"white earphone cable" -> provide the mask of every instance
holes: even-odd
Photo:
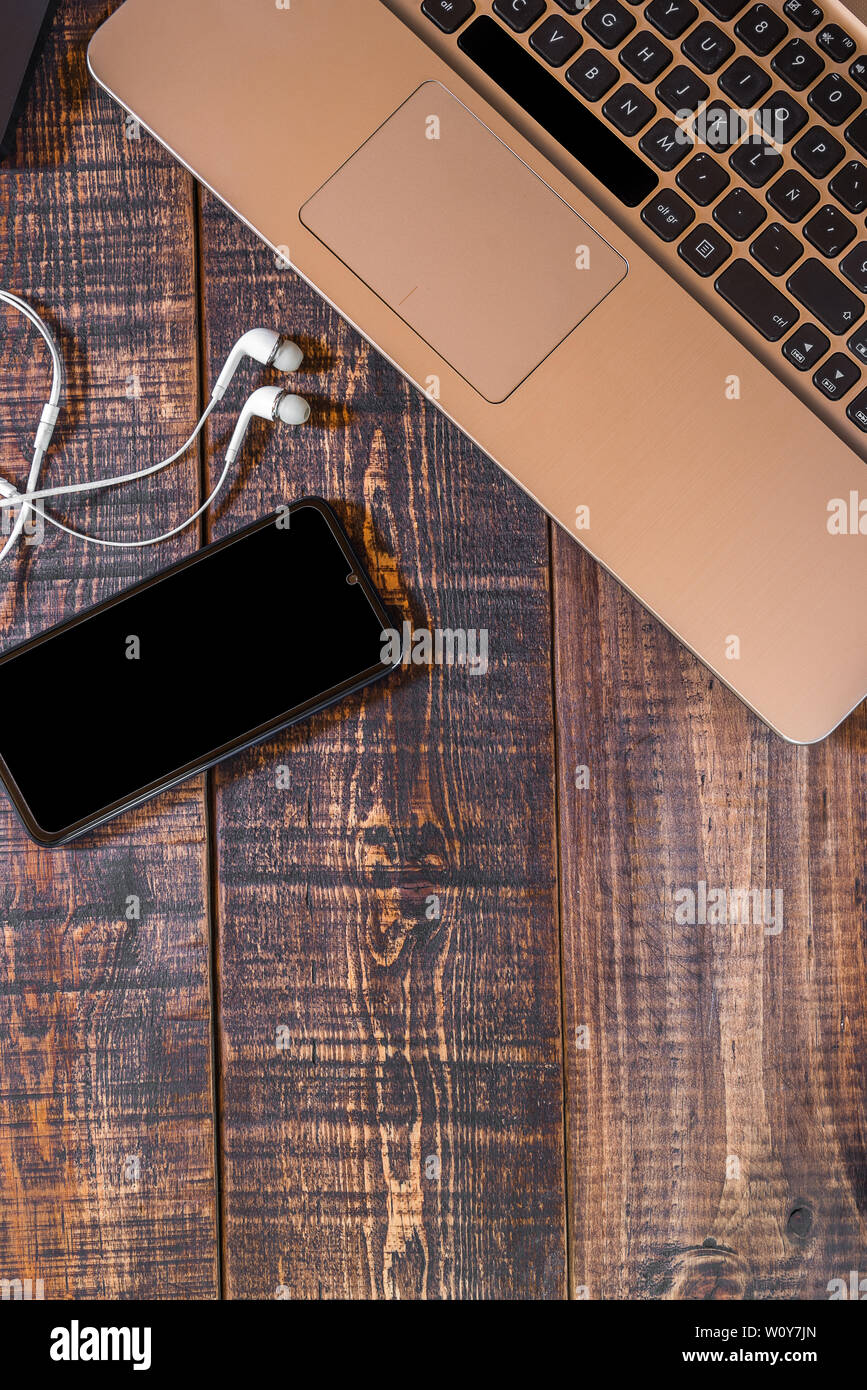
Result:
[[[34,449],[34,454],[28,476],[27,491],[35,487],[47,445],[47,438],[43,444],[44,424],[49,421],[52,428],[59,410],[65,375],[62,357],[52,334],[39,315],[26,302],[10,292],[0,289],[0,300],[17,309],[38,331],[48,346],[52,362],[52,384],[48,403],[43,413]],[[22,505],[21,510],[13,525],[10,535],[0,551],[0,563],[4,559],[17,541],[27,520],[29,509],[28,505]]]
[[[83,483],[57,486],[34,491],[29,489],[23,493],[17,493],[6,498],[0,498],[0,509],[16,507],[20,505],[50,498],[101,490],[149,477],[178,461],[188,450],[198,437],[217,403],[212,399],[194,430],[184,444],[168,458],[158,463],[128,474],[118,475],[105,479],[98,479]]]
[[[173,537],[189,527],[211,506],[224,485],[231,467],[231,460],[226,462],[220,478],[206,501],[182,523],[156,537],[133,541],[119,541],[96,537],[79,531],[66,525],[58,519],[49,515],[38,505],[33,505],[33,511],[45,520],[67,535],[106,547],[119,548],[143,548],[160,543]]]
[[[1,562],[17,541],[31,511],[63,533],[96,545],[124,549],[141,548],[167,541],[194,523],[213,503],[225,484],[230,469],[238,456],[243,435],[253,414],[298,425],[309,417],[309,406],[302,400],[276,388],[261,388],[246,404],[228,451],[222,474],[207,500],[181,523],[156,537],[133,541],[120,541],[97,537],[68,526],[36,504],[47,499],[98,491],[150,477],[180,460],[197,439],[224,394],[244,354],[268,366],[287,371],[294,370],[302,360],[301,350],[287,339],[264,329],[249,330],[234,347],[219,377],[207,408],[187,440],[169,458],[134,472],[86,482],[37,489],[38,478],[58,415],[64,380],[63,362],[53,335],[35,310],[18,296],[0,288],[0,300],[15,308],[38,330],[51,353],[53,376],[50,398],[42,413],[25,491],[20,492],[0,477],[0,512],[20,508],[11,532],[0,553]]]

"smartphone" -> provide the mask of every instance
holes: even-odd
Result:
[[[384,676],[397,663],[383,660],[384,632],[393,625],[330,507],[320,499],[306,498],[217,543],[93,609],[6,653],[0,660],[0,775],[28,832],[43,846],[61,845],[172,786]]]

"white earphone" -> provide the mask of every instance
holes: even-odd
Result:
[[[238,457],[251,420],[255,417],[296,426],[306,423],[310,416],[310,407],[307,401],[278,387],[262,387],[255,391],[248,399],[243,409],[226,454],[226,463],[231,466]]]
[[[161,543],[187,528],[213,504],[239,454],[253,417],[295,426],[303,424],[311,417],[309,402],[279,387],[262,387],[253,393],[244,406],[226,454],[225,465],[218,482],[205,502],[179,525],[158,536],[138,541],[117,541],[88,535],[68,526],[44,511],[40,503],[51,498],[101,490],[149,477],[179,460],[197,439],[212,412],[221,401],[245,356],[285,373],[296,371],[303,361],[303,353],[296,343],[270,330],[259,328],[247,331],[234,346],[218,378],[206,410],[186,442],[168,459],[131,473],[88,482],[37,489],[39,474],[59,415],[64,376],[63,362],[53,336],[41,317],[26,302],[10,292],[0,288],[0,300],[19,311],[41,334],[51,353],[53,377],[49,400],[43,410],[35,438],[33,458],[23,493],[0,477],[0,510],[20,509],[0,555],[2,562],[19,537],[31,511],[66,534],[100,545],[121,548],[139,548]]]

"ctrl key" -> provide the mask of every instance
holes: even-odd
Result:
[[[676,194],[668,190],[664,190],[653,198],[642,210],[642,219],[661,239],[667,242],[675,240],[690,224],[696,215],[686,202]]]
[[[720,274],[714,283],[717,290],[727,302],[769,341],[776,341],[795,325],[799,316],[798,310],[750,263],[742,259],[737,259]]]

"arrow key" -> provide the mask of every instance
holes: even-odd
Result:
[[[823,332],[813,324],[809,323],[801,326],[783,346],[783,354],[800,372],[812,369],[830,347],[830,342]]]
[[[841,353],[834,353],[821,368],[813,374],[813,383],[831,400],[840,399],[854,386],[861,376],[859,368],[847,357]]]
[[[851,335],[847,341],[847,346],[852,353],[858,358],[867,363],[867,332],[864,327],[857,330]]]

